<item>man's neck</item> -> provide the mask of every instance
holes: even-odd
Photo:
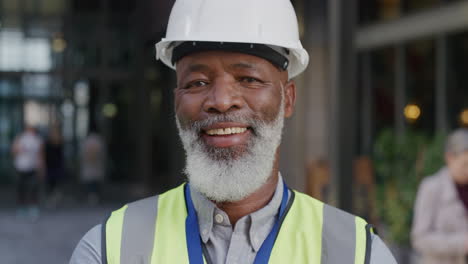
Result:
[[[252,194],[242,200],[234,202],[228,202],[216,203],[217,207],[222,210],[228,215],[231,225],[234,227],[237,221],[244,216],[252,213],[262,208],[268,204],[272,198],[275,192],[277,186],[278,180],[278,170],[274,168],[271,176],[270,176],[265,184]]]

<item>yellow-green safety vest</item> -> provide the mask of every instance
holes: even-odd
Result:
[[[269,263],[343,264],[369,264],[370,258],[372,228],[362,219],[338,209],[325,204],[305,194],[291,190],[286,213],[284,217],[270,257]],[[102,264],[146,264],[189,263],[185,230],[185,222],[187,214],[183,185],[158,196],[151,197],[131,203],[112,213],[102,226]]]

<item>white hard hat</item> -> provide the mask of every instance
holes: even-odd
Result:
[[[174,49],[184,43],[189,42],[191,46],[205,47],[201,50],[212,50],[213,43],[223,47],[227,46],[229,51],[241,44],[241,52],[258,56],[257,47],[262,49],[269,48],[284,56],[287,60],[282,67],[288,70],[289,78],[293,78],[302,72],[307,66],[309,59],[308,52],[301,46],[296,15],[290,0],[176,0],[171,12],[167,29],[166,37],[156,44],[156,58],[161,60],[168,66],[175,69],[175,61],[173,57]],[[256,52],[249,52],[250,48]]]

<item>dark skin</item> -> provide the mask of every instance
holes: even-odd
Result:
[[[177,64],[177,87],[174,91],[175,95],[175,110],[183,128],[187,126],[192,122],[205,119],[211,116],[232,112],[236,112],[259,118],[268,122],[275,120],[279,112],[282,94],[284,95],[284,117],[288,118],[293,114],[296,97],[296,87],[294,82],[289,80],[287,72],[281,70],[266,60],[258,57],[239,53],[220,51],[197,52],[182,58]],[[275,191],[278,180],[279,158],[279,150],[277,148],[272,172],[266,183],[250,195],[240,201],[216,203],[217,207],[226,212],[233,227],[240,218],[264,207],[271,199]],[[224,137],[220,144],[216,139],[204,142],[208,144],[214,144],[213,147],[230,147],[240,149],[247,147],[246,141],[250,137],[255,136],[255,131],[249,130],[241,136]],[[209,138],[203,131],[199,134],[203,138]],[[221,128],[229,127],[229,124],[219,124]],[[244,124],[231,124],[233,128]]]

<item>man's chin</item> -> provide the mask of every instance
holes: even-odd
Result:
[[[211,146],[204,144],[203,150],[210,159],[217,161],[234,161],[242,158],[249,154],[249,147],[246,145],[239,145],[228,147],[222,147],[224,148]]]

